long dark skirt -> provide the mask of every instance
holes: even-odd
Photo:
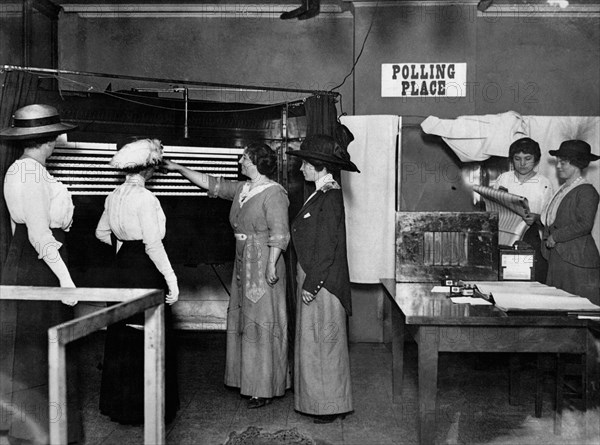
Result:
[[[0,306],[1,314],[1,343],[2,401],[10,403],[9,407],[2,406],[2,428],[9,428],[9,436],[12,443],[49,443],[49,422],[54,421],[68,408],[68,442],[78,442],[82,436],[80,406],[77,391],[77,370],[76,355],[68,346],[67,351],[67,407],[62,407],[55,403],[49,403],[48,384],[48,329],[73,318],[73,308],[58,301],[3,301]],[[59,281],[43,260],[39,259],[37,253],[29,241],[27,229],[24,224],[18,224],[9,248],[2,274],[2,285],[45,286],[59,286]],[[67,264],[67,250],[64,244],[65,232],[55,228],[52,235],[64,245],[58,250],[63,260]]]
[[[567,262],[562,259],[555,249],[550,249],[548,261],[549,266],[546,284],[552,286],[556,287],[570,293],[586,298],[596,305],[600,305],[600,268],[586,268],[577,266]]]
[[[531,246],[534,251],[534,259],[535,263],[534,280],[542,283],[546,282],[548,267],[548,263],[541,253],[541,241],[538,226],[534,224],[528,228],[523,237],[523,241],[527,242]]]
[[[100,399],[100,411],[114,421],[125,424],[141,424],[144,420],[144,331],[126,325],[128,324],[143,325],[145,315],[139,314],[131,318],[108,327],[106,337]],[[164,279],[145,252],[142,241],[130,241],[123,244],[116,257],[112,287],[131,288],[166,288]],[[166,305],[165,310],[166,356],[165,393],[165,419],[168,423],[174,418],[179,407],[176,358],[176,345],[170,328],[171,308]]]

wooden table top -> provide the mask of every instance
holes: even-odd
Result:
[[[2,285],[0,288],[0,300],[42,300],[49,301],[56,300],[58,301],[64,298],[74,298],[81,302],[119,302],[141,297],[158,289],[105,288],[69,288],[53,287],[31,286],[12,286]]]
[[[382,285],[404,315],[406,324],[423,325],[445,325],[456,326],[460,325],[481,326],[546,326],[565,327],[572,326],[577,327],[596,326],[600,325],[598,321],[583,319],[579,319],[575,316],[568,316],[564,313],[551,314],[545,313],[507,313],[491,305],[454,304],[446,294],[438,293],[432,293],[431,289],[437,284],[433,283],[398,283],[393,279],[380,279]]]

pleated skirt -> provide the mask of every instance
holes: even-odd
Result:
[[[303,283],[306,275],[298,263],[297,278],[297,295],[294,377],[295,409],[300,412],[315,415],[325,415],[346,413],[353,410],[345,309],[336,296],[322,287],[316,297],[309,305],[304,304],[301,297]]]

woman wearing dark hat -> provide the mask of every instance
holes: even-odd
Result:
[[[564,181],[542,213],[542,222],[544,226],[544,237],[543,254],[548,260],[548,274],[546,284],[562,289],[573,294],[588,298],[592,303],[600,304],[600,254],[591,234],[600,198],[594,187],[581,175],[590,162],[600,159],[600,156],[592,155],[590,145],[580,140],[570,140],[562,143],[558,150],[551,150],[550,154],[557,157],[556,169],[559,178]]]
[[[71,227],[74,208],[70,194],[66,187],[46,170],[46,161],[52,154],[59,135],[74,130],[76,126],[62,123],[56,108],[47,105],[35,104],[20,108],[14,113],[12,126],[0,131],[0,138],[20,142],[24,150],[22,156],[11,165],[5,175],[4,194],[10,217],[13,235],[2,273],[2,285],[75,287],[67,266],[66,233]],[[2,349],[4,358],[6,351],[14,350],[12,363],[2,364],[8,368],[8,379],[12,380],[11,406],[17,411],[9,414],[10,424],[9,437],[17,443],[48,443],[49,420],[58,414],[49,410],[48,389],[48,344],[47,329],[73,318],[73,307],[78,301],[66,299],[61,302],[23,301],[2,303],[3,321],[16,329],[2,329]],[[69,359],[67,369],[68,377],[69,423],[68,430],[70,442],[79,441],[81,431],[76,388],[76,364]]]
[[[248,177],[250,181],[230,181],[214,177],[165,160],[165,169],[179,172],[193,183],[209,191],[209,196],[233,201],[229,216],[236,240],[236,253],[227,320],[227,341],[225,385],[241,389],[240,394],[250,397],[247,408],[254,409],[270,404],[273,397],[283,396],[291,384],[287,355],[288,345],[287,332],[285,264],[281,252],[286,249],[289,241],[287,192],[281,185],[269,178],[277,169],[277,156],[269,146],[261,143],[251,143],[245,149],[240,161],[242,175]]]
[[[538,143],[531,138],[525,137],[515,141],[510,145],[508,157],[512,166],[512,170],[501,174],[491,186],[495,188],[502,188],[510,193],[527,198],[530,212],[524,219],[525,223],[529,226],[522,239],[530,245],[535,251],[535,280],[544,283],[547,275],[547,263],[541,254],[540,228],[539,224],[541,211],[549,201],[553,193],[552,185],[549,180],[538,172],[538,167],[541,157],[541,151]]]
[[[295,350],[295,370],[294,377],[295,409],[302,413],[314,416],[314,423],[329,423],[353,410],[346,325],[346,317],[351,314],[350,283],[346,247],[345,212],[341,187],[333,178],[332,173],[341,170],[358,172],[357,167],[350,160],[349,154],[339,146],[332,137],[323,135],[312,135],[303,140],[300,150],[286,152],[302,159],[301,170],[306,181],[315,182],[316,190],[306,201],[292,223],[292,242],[297,254],[297,283],[298,287]]]
[[[114,270],[111,275],[113,287],[128,288],[169,288],[165,300],[170,306],[178,300],[179,291],[177,279],[163,245],[166,229],[166,219],[159,201],[154,194],[145,188],[146,181],[150,179],[162,161],[163,149],[160,141],[153,139],[136,139],[123,145],[110,161],[110,165],[127,173],[125,182],[107,196],[104,211],[96,229],[96,237],[101,241],[115,248]],[[106,339],[100,397],[100,411],[115,421],[125,424],[140,424],[144,422],[144,352],[143,315],[139,315],[108,327]],[[170,310],[165,312],[166,335],[165,418],[167,422],[173,420],[179,407],[179,401],[176,368],[176,355],[169,325]]]

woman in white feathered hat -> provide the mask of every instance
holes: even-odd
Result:
[[[156,139],[140,139],[133,138],[132,142],[123,145],[111,160],[110,165],[126,172],[126,181],[107,196],[105,203],[105,208],[96,230],[96,238],[114,247],[116,251],[112,286],[123,288],[169,288],[165,301],[170,306],[178,300],[179,291],[177,279],[162,243],[166,233],[166,218],[159,201],[155,195],[145,188],[146,181],[150,179],[162,161],[163,152],[161,143]],[[111,420],[126,424],[141,424],[144,420],[143,348],[144,336],[140,329],[144,316],[140,315],[110,326],[107,331],[100,399],[100,409],[103,414],[110,416]],[[173,419],[179,406],[177,390],[175,350],[170,338],[170,329],[167,330],[165,417],[168,422]],[[170,313],[167,309],[166,313],[167,327]]]

